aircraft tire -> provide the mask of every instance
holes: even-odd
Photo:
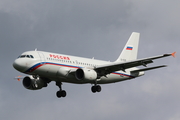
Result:
[[[101,91],[101,86],[99,85],[96,86],[96,91],[99,92]]]
[[[93,86],[91,87],[91,91],[94,93],[102,91],[101,90],[101,86],[99,85],[95,86]]]
[[[96,86],[92,86],[91,89],[92,92],[95,93],[96,93]]]
[[[61,96],[64,97],[66,97],[66,91],[64,90],[61,91]]]
[[[57,97],[60,98],[61,98],[61,91],[57,91],[56,94]]]
[[[60,91],[57,91],[56,95],[58,98],[65,97],[66,97],[66,91],[64,90]]]

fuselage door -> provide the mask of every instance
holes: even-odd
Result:
[[[42,52],[38,52],[41,64],[44,64],[45,61],[45,57],[43,53]]]
[[[77,60],[75,60],[76,65],[78,66],[79,64]]]

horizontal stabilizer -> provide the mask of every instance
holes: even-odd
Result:
[[[167,65],[160,65],[162,66],[157,66],[148,68],[140,69],[132,71],[130,72],[132,73],[144,71],[155,69],[163,67],[167,67]]]

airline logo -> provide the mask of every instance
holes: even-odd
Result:
[[[126,50],[133,50],[133,47],[129,46],[127,46]]]
[[[62,56],[51,54],[48,55],[52,58],[67,60],[70,60],[70,58],[66,56]]]

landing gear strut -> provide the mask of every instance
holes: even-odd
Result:
[[[66,97],[66,91],[64,90],[62,90],[62,83],[60,82],[56,82],[56,84],[59,88],[60,90],[56,92],[56,96],[59,98],[62,97]]]

